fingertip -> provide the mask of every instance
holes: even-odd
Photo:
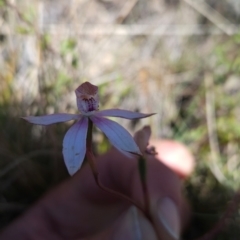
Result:
[[[175,203],[171,198],[166,197],[162,199],[161,199],[157,202],[156,211],[154,211],[156,226],[160,226],[160,229],[157,229],[161,235],[166,234],[166,238],[165,236],[164,239],[171,239],[178,240],[180,237],[181,226],[179,210]],[[163,226],[164,230],[162,228]]]
[[[150,141],[150,145],[154,146],[158,155],[154,156],[158,159],[180,176],[180,177],[185,179],[186,178],[192,173],[195,167],[195,159],[189,148],[183,144],[179,142],[172,140],[165,139],[159,140],[154,139]]]
[[[132,206],[128,210],[120,219],[117,223],[112,235],[110,239],[115,240],[124,240],[129,239],[127,240],[145,239],[158,240],[156,233],[152,225],[151,224],[136,207]]]

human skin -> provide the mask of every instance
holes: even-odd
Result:
[[[160,155],[147,155],[147,184],[149,193],[151,214],[153,221],[153,225],[144,215],[144,214],[127,201],[101,190],[95,183],[90,166],[86,163],[75,175],[59,185],[48,193],[33,206],[22,216],[16,220],[1,233],[0,240],[12,240],[16,239],[21,240],[25,239],[30,240],[60,240],[64,239],[69,240],[87,239],[91,240],[130,239],[147,239],[151,240],[160,239],[165,240],[178,239],[182,231],[186,226],[189,219],[189,208],[185,200],[182,195],[181,188],[182,177],[186,177],[191,171],[186,172],[184,165],[189,164],[193,167],[193,158],[187,159],[190,156],[187,149],[182,145],[169,140],[169,151],[176,152],[176,155],[172,154],[177,160],[168,167],[162,161],[159,157]],[[144,206],[143,194],[138,171],[137,159],[130,159],[116,150],[112,149],[107,153],[97,158],[97,166],[100,176],[100,180],[104,186],[122,193],[131,198],[141,206]],[[161,148],[165,144],[164,140],[154,141],[156,151],[161,150],[161,159],[164,159],[164,152]],[[184,151],[179,151],[179,147],[183,147]]]

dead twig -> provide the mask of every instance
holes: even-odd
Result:
[[[116,23],[121,24],[127,17],[131,12],[133,8],[134,8],[138,1],[139,0],[130,0],[132,1],[127,1],[124,5],[120,12],[119,13],[117,18],[116,19]]]
[[[208,133],[211,155],[211,160],[210,167],[213,173],[217,180],[221,183],[226,180],[225,176],[224,176],[219,167],[217,163],[218,159],[220,159],[220,153],[218,140],[217,133],[216,121],[215,110],[215,103],[214,88],[213,79],[211,75],[207,74],[204,79],[206,92],[206,117]]]
[[[232,35],[233,32],[235,32],[235,29],[232,23],[222,15],[214,9],[209,5],[203,1],[188,0],[184,0],[185,2],[193,8],[200,13],[216,26],[222,31],[228,35]]]

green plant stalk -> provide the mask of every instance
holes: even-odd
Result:
[[[129,202],[135,206],[145,215],[146,215],[145,209],[132,199],[125,195],[121,193],[114,190],[108,188],[103,185],[102,184],[99,179],[99,173],[96,166],[95,162],[95,158],[93,153],[92,150],[92,132],[93,124],[91,120],[89,118],[88,127],[87,138],[87,142],[86,146],[87,148],[86,153],[86,157],[89,163],[91,168],[97,185],[104,191],[114,195],[123,199]]]
[[[128,202],[138,208],[145,216],[150,222],[155,230],[156,235],[157,235],[159,240],[162,239],[158,235],[158,233],[156,225],[152,218],[150,211],[150,203],[149,196],[147,188],[146,179],[146,160],[142,157],[139,158],[139,165],[144,166],[143,171],[144,174],[140,175],[143,189],[144,197],[145,207],[143,207],[136,202],[134,200],[123,194],[114,190],[110,189],[106,187],[100,182],[99,177],[99,173],[96,166],[95,161],[95,157],[92,151],[92,134],[93,124],[91,120],[89,119],[88,125],[87,140],[86,146],[87,148],[86,153],[86,157],[89,163],[93,173],[96,183],[99,187],[101,189],[106,192],[116,196]]]
[[[140,178],[143,192],[144,202],[145,207],[145,211],[149,218],[151,216],[150,211],[150,201],[148,189],[147,185],[147,181],[146,177],[147,173],[146,159],[142,156],[141,155],[138,159],[138,166]]]

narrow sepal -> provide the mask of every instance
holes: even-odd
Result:
[[[31,116],[23,117],[21,118],[31,123],[39,125],[48,125],[56,123],[69,121],[71,120],[75,120],[81,117],[77,114],[69,114],[63,113],[59,113],[57,114],[53,114],[41,116]]]
[[[156,113],[147,114],[136,112],[126,110],[118,109],[108,109],[106,110],[102,110],[95,113],[95,116],[104,117],[104,116],[109,117],[118,117],[128,119],[136,119],[145,118],[153,115]]]

